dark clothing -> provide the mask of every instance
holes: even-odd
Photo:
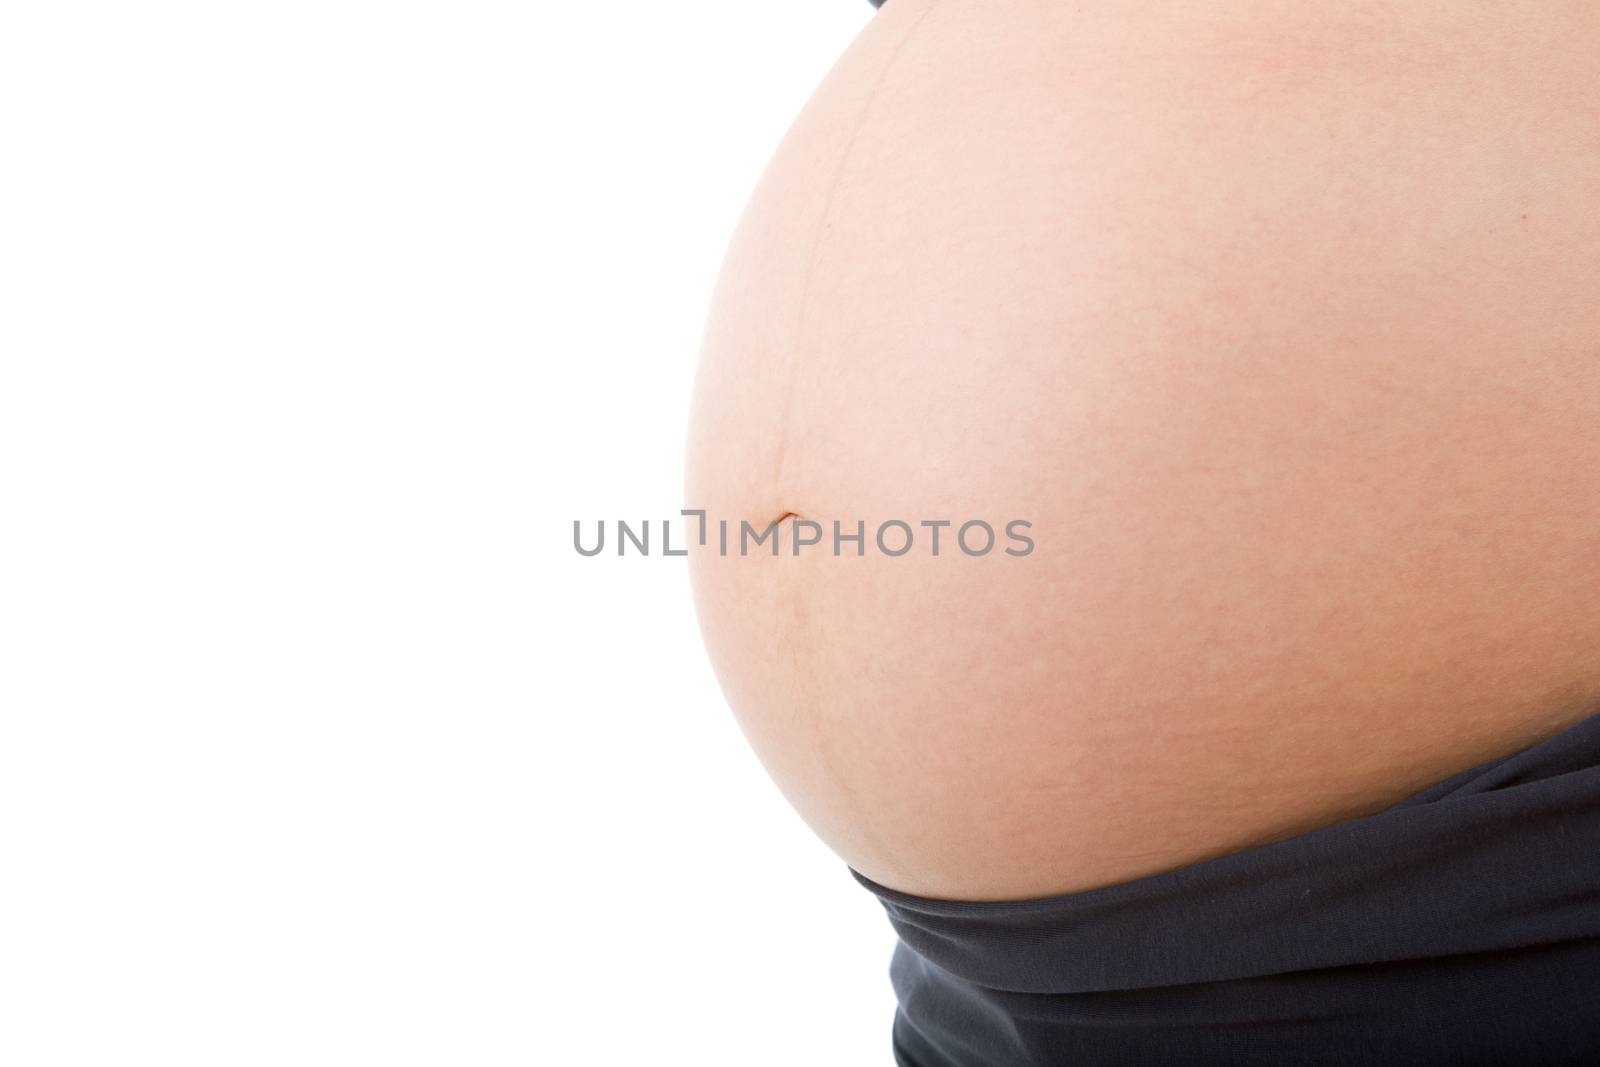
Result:
[[[1526,750],[1457,775],[1375,815],[1129,883],[1059,897],[1011,903],[957,903],[908,896],[855,876],[881,899],[900,938],[890,970],[899,1005],[892,1033],[901,1067],[997,1067],[1059,1065],[1329,1064],[1344,1067],[1398,1064],[1600,1064],[1600,714]]]

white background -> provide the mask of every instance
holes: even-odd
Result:
[[[879,907],[788,810],[745,747],[704,662],[680,560],[577,556],[571,521],[672,516],[680,503],[681,446],[698,333],[724,244],[761,166],[817,81],[873,13],[865,0],[277,3],[4,4],[0,16],[0,1064],[885,1064],[888,1058],[890,932]]]

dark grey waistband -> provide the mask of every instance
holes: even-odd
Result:
[[[1530,748],[1452,777],[1382,812],[1160,875],[1092,891],[1022,902],[964,903],[915,897],[879,886],[855,871],[851,873],[881,900],[904,945],[957,979],[998,991],[1058,994],[1153,988],[1401,960],[1416,960],[1600,938],[1600,714]]]

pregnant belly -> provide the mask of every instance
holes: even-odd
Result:
[[[707,330],[690,434],[687,503],[736,531],[726,555],[714,535],[689,560],[702,629],[721,684],[752,745],[791,802],[841,857],[877,882],[912,893],[974,900],[1034,896],[1124,881],[1374,810],[1454,771],[1531,743],[1600,708],[1600,48],[1586,4],[1460,20],[1446,4],[1377,12],[1360,5],[1061,5],[892,0],[826,79],[771,163],[733,240]],[[821,545],[739,555],[737,531],[790,515],[820,524]],[[968,555],[952,539],[966,520],[985,520],[998,534],[993,551]],[[912,550],[891,556],[872,537],[890,519],[912,530]],[[832,551],[832,522],[867,538]],[[1026,520],[1030,551],[1005,538],[1011,521]]]

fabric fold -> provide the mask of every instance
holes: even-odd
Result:
[[[1499,1061],[1600,1063],[1600,714],[1525,750],[1472,768],[1375,814],[1136,881],[1064,896],[999,904],[944,901],[898,893],[851,871],[882,903],[901,941],[891,972],[901,1006],[895,1034],[903,1064],[1114,1063],[1124,1049],[1146,1057],[1125,1062],[1166,1062],[1159,1034],[1197,1042],[1186,1062],[1202,1062],[1209,1042],[1227,1062],[1273,1051],[1291,1030],[1329,1046],[1329,1057],[1292,1062],[1390,1062],[1367,1054],[1428,1057],[1432,1029],[1444,1062],[1496,1062],[1461,1058],[1466,1048],[1548,1057]]]

